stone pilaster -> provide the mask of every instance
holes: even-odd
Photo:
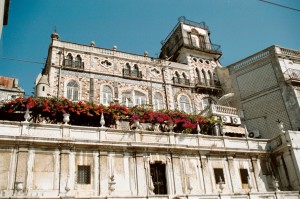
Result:
[[[179,156],[175,155],[174,154],[172,158],[173,160],[173,165],[174,179],[174,183],[175,185],[174,190],[174,194],[178,194],[179,195],[184,194],[184,192],[182,184],[183,174],[184,176],[182,165]]]
[[[94,188],[93,186],[94,191],[94,195],[97,195],[98,197],[99,193],[99,155],[98,151],[94,151],[93,154],[94,172],[93,170]]]
[[[109,195],[108,194],[108,178],[109,172],[108,163],[108,159],[107,152],[100,152],[100,195],[103,196]]]
[[[137,195],[147,195],[147,181],[145,164],[147,164],[147,162],[144,162],[144,154],[138,154],[140,153],[136,154],[135,160],[137,177],[136,176],[137,190]]]
[[[208,160],[207,156],[203,155],[201,155],[201,163],[202,167],[203,179],[204,189],[206,194],[211,194],[213,192],[212,181],[210,173],[208,166]]]
[[[231,190],[234,194],[235,193],[239,192],[241,188],[241,184],[238,174],[236,173],[237,171],[235,167],[234,166],[234,160],[232,156],[228,156],[227,159],[228,164],[229,174],[231,181],[232,182],[228,182],[231,184],[230,188],[231,186]]]
[[[27,177],[27,163],[29,155],[28,150],[28,148],[22,147],[20,147],[17,156],[17,161],[16,178],[15,183],[22,183],[23,185],[23,190],[19,191],[21,192],[19,193],[16,192],[18,191],[14,190],[14,195],[19,194],[23,194],[24,190]]]

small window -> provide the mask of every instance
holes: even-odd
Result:
[[[163,194],[167,194],[167,185],[165,172],[166,170],[166,166],[160,162],[155,162],[154,164],[150,164],[150,173],[152,180],[153,185],[154,187],[154,191],[153,191],[156,195]]]
[[[246,169],[240,169],[240,172],[242,184],[248,184],[248,170]]]
[[[90,174],[91,174],[90,170],[90,166],[78,166],[78,170],[77,183],[80,184],[88,184],[92,183],[90,181],[91,177]]]
[[[223,170],[222,168],[214,168],[214,174],[216,183],[217,185],[220,181],[221,183],[221,179],[225,184],[225,180]]]
[[[187,113],[191,113],[191,109],[190,102],[188,97],[184,95],[182,95],[181,97],[180,95],[179,102],[179,110],[182,111],[183,111]]]
[[[43,86],[42,89],[42,91],[45,91],[45,86]]]

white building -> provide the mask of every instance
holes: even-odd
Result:
[[[218,70],[221,66],[218,60],[221,55],[220,47],[210,43],[209,31],[205,23],[197,23],[181,18],[163,44],[160,59],[148,57],[146,53],[142,56],[117,51],[116,46],[111,50],[96,47],[92,41],[90,46],[61,41],[56,33],[52,34],[47,63],[41,75],[37,77],[35,95],[45,97],[49,94],[56,97],[64,96],[74,101],[82,100],[105,104],[116,101],[128,106],[152,104],[155,110],[163,109],[178,109],[190,113],[199,113],[209,116],[213,116],[222,121],[222,136],[217,129],[207,134],[186,134],[170,132],[148,131],[139,129],[131,130],[125,124],[118,128],[87,127],[64,124],[53,124],[25,122],[0,121],[0,198],[111,198],[158,198],[162,199],[235,198],[253,199],[264,198],[299,198],[300,181],[299,164],[300,166],[299,141],[300,132],[292,131],[283,131],[282,127],[278,128],[278,135],[271,139],[248,138],[244,128],[240,127],[240,119],[237,109],[220,104],[219,97],[224,94],[221,86],[228,84],[221,79],[226,70]],[[240,137],[231,137],[227,134],[236,134]],[[29,115],[25,115],[26,121]]]

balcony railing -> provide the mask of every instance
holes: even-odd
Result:
[[[238,110],[236,108],[225,106],[218,105],[212,104],[210,108],[211,108],[210,110],[211,114],[224,115],[224,114],[227,115],[238,115]]]
[[[80,69],[84,69],[84,62],[78,61],[74,61],[67,59],[65,59],[64,62],[64,66],[72,68]]]
[[[174,84],[181,85],[191,86],[190,85],[190,80],[188,79],[183,78],[173,77],[173,80]]]
[[[141,79],[142,77],[142,72],[137,70],[135,70],[123,69],[123,76],[125,77],[136,78]]]
[[[221,88],[221,86],[220,81],[214,80],[209,80],[209,79],[207,80],[203,78],[199,78],[201,79],[197,79],[196,82],[195,87],[206,87]]]

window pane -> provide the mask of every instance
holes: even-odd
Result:
[[[214,168],[214,172],[216,184],[218,184],[221,180],[221,178],[224,183],[225,183],[225,177],[224,179],[223,169],[221,168]]]
[[[247,169],[240,169],[240,172],[242,184],[248,184],[248,173]]]
[[[91,174],[90,170],[90,166],[78,166],[78,170],[77,181],[78,184],[90,184],[90,174]]]

